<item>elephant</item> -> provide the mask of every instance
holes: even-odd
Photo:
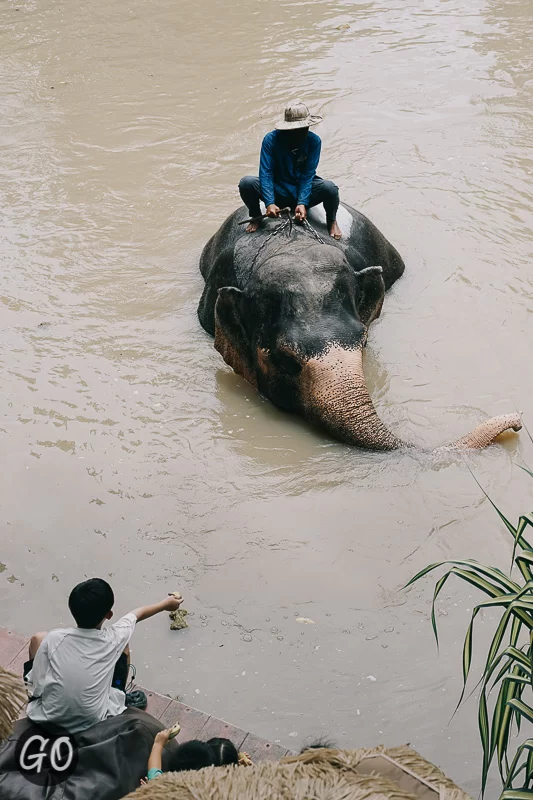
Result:
[[[337,241],[328,236],[322,206],[310,210],[307,223],[293,226],[289,215],[285,221],[266,219],[256,233],[246,233],[243,225],[248,213],[243,206],[230,215],[206,244],[200,257],[200,270],[206,284],[197,310],[201,326],[214,337],[214,345],[227,364],[279,408],[298,413],[344,443],[382,452],[409,446],[388,429],[379,418],[367,389],[363,369],[363,349],[366,343],[368,327],[381,313],[385,292],[402,276],[405,266],[401,256],[369,219],[343,202],[337,215],[343,238]],[[474,431],[445,447],[458,449],[481,448],[491,443],[495,437],[507,429],[520,430],[520,414],[508,414],[483,421]]]

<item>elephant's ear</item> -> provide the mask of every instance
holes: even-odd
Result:
[[[248,382],[257,387],[257,381],[251,355],[251,351],[249,339],[244,322],[246,310],[244,293],[239,289],[232,287],[224,287],[219,289],[215,309],[215,337],[214,346],[224,359],[227,364],[231,366],[236,373],[243,376]]]
[[[362,322],[367,326],[374,320],[378,318],[381,312],[385,293],[385,284],[383,278],[381,266],[371,266],[355,273],[358,288],[357,299],[357,306],[359,315]]]

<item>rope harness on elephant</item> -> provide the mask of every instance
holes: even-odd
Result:
[[[255,266],[259,255],[266,246],[274,237],[283,232],[288,230],[288,238],[291,235],[295,218],[292,215],[290,207],[287,207],[280,210],[280,215],[286,214],[286,218],[277,225],[263,241],[256,252],[252,261],[251,268],[252,270]],[[306,218],[302,222],[303,228],[317,240],[320,244],[326,244],[322,238],[312,226]]]
[[[306,218],[303,221],[303,225],[306,230],[321,244],[325,244],[326,243],[309,222]]]

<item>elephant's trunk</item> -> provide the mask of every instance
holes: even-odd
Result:
[[[348,350],[333,344],[325,354],[311,359],[304,365],[301,376],[302,398],[304,415],[328,430],[336,438],[347,443],[374,450],[391,450],[408,445],[396,437],[383,423],[378,416],[367,388],[362,366],[362,348]]]
[[[346,349],[334,344],[325,353],[306,362],[301,373],[301,396],[304,415],[327,430],[336,438],[344,442],[368,449],[384,451],[413,446],[396,437],[383,423],[376,412],[366,385],[363,369],[361,348]],[[436,452],[486,447],[503,431],[510,429],[517,431],[522,427],[519,413],[492,418],[482,423],[470,433],[453,443],[440,448]]]
[[[452,450],[481,449],[487,446],[500,434],[507,430],[511,429],[518,432],[522,427],[521,419],[519,413],[513,414],[501,415],[488,419],[476,427],[473,431],[454,442],[448,445],[438,448],[437,452]]]

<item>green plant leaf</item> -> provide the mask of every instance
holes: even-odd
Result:
[[[529,657],[523,652],[517,648],[512,646],[508,646],[504,652],[505,654],[510,656],[514,661],[518,663],[523,670],[530,675],[532,671],[531,668],[531,661]]]
[[[514,702],[520,702],[515,699],[517,694],[521,694],[519,684],[510,682],[502,682],[501,701],[502,705],[501,712],[498,719],[499,723],[494,730],[495,736],[499,770],[502,778],[502,782],[505,782],[504,768],[503,764],[506,757],[511,731],[513,716],[516,711],[513,705]],[[514,675],[517,668],[512,669]],[[500,696],[497,701],[500,702]]]
[[[526,772],[524,784],[524,788],[530,788],[533,777],[533,749],[529,748],[529,750],[526,765]],[[529,742],[533,740],[527,740]]]
[[[533,723],[533,709],[522,701],[517,699],[510,699],[507,704],[509,706],[515,711],[528,720],[528,721]]]
[[[522,623],[531,630],[533,629],[533,605],[528,603],[526,604],[522,601],[513,601],[507,608],[504,613],[497,628],[490,647],[484,670],[484,674],[489,670],[494,660],[497,656],[510,618],[514,615],[519,617]],[[523,609],[527,609],[527,614]]]
[[[523,670],[531,674],[531,669],[528,657],[520,650],[512,646],[508,646],[505,650],[500,653],[494,660],[489,670],[483,674],[481,681],[485,689],[500,661],[507,656],[507,661],[498,673],[488,693],[499,683],[515,662],[518,662]]]
[[[511,675],[507,675],[502,679],[505,681],[512,681],[514,682],[523,684],[528,685],[530,684],[530,679],[531,678],[518,675],[516,676]]]
[[[500,606],[503,607],[508,607],[512,603],[516,602],[518,598],[518,593],[511,594],[501,594],[486,600],[480,602],[476,607],[479,608],[487,608]],[[533,610],[533,598],[531,604]]]
[[[533,564],[533,553],[523,551],[517,555],[514,560],[522,575],[526,581],[533,579],[533,572],[531,568]]]
[[[491,599],[495,599],[499,597],[515,597],[516,591],[519,587],[515,587],[515,591],[509,595],[504,593],[501,589],[485,579],[472,570],[466,570],[459,567],[455,567],[451,569],[449,574],[454,574],[466,581],[472,585],[490,595]]]
[[[490,745],[490,733],[487,704],[485,693],[481,691],[478,709],[478,725],[482,747],[482,771],[481,794],[484,795],[486,787],[487,778],[491,760]]]
[[[491,500],[491,502],[494,508],[503,522],[505,526],[509,531],[512,534],[513,538],[517,538],[517,533],[516,529],[507,519],[503,514]],[[520,541],[520,539],[517,540]]]
[[[468,560],[457,561],[451,560],[431,565],[418,573],[403,587],[404,589],[438,567],[451,564],[472,567],[472,570],[464,570],[458,566],[454,566],[440,578],[435,587],[432,604],[431,621],[434,634],[438,647],[438,634],[435,613],[435,604],[439,594],[448,578],[452,573],[494,598],[503,596],[502,588],[511,588],[513,600],[520,587],[497,570],[480,565],[476,562]],[[474,572],[474,569],[496,581],[501,586],[495,586],[484,578]]]
[[[519,636],[522,626],[522,621],[519,616],[515,615],[513,620],[510,637],[509,643],[511,647],[516,647],[518,642]]]
[[[513,695],[513,686],[502,682],[499,689],[497,700],[494,707],[492,718],[487,773],[496,751],[498,749],[498,760],[501,764],[500,753],[503,753],[503,749],[508,739],[509,731],[513,713],[512,709],[507,707],[507,702]],[[483,766],[485,769],[485,756],[483,759]],[[486,773],[481,773],[485,775],[486,781]]]
[[[523,764],[518,770],[518,765],[524,751],[524,750],[528,750],[531,756],[533,753],[533,739],[528,739],[519,746],[509,769],[505,784],[504,789],[512,788],[512,783],[518,775],[523,769],[527,769],[527,765]],[[528,779],[526,773],[526,780]]]
[[[526,579],[526,583],[524,585],[517,594],[517,599],[522,599],[527,598],[528,594],[533,602],[533,579]]]
[[[485,665],[484,672],[490,669],[492,662],[497,655],[501,645],[511,614],[509,607],[505,611],[498,625],[491,644]]]
[[[522,515],[519,519],[515,535],[515,541],[513,549],[512,557],[512,561],[515,561],[516,550],[519,545],[520,540],[521,540],[527,543],[523,537],[523,533],[528,524],[529,525],[533,526],[533,517],[530,515]]]
[[[425,568],[415,575],[403,588],[404,589],[408,587],[438,567],[442,567],[448,565],[470,568],[478,572],[482,576],[496,582],[501,588],[511,592],[516,592],[520,589],[519,585],[507,576],[500,570],[496,568],[486,566],[472,559],[455,559],[435,563]],[[497,595],[496,587],[493,587],[493,591],[489,593],[493,596]],[[484,588],[483,591],[488,591]]]
[[[473,625],[479,609],[474,609],[469,626],[468,627],[463,646],[462,669],[463,667],[463,687],[456,707],[454,713],[455,714],[462,702],[466,690],[466,686],[471,664],[472,652],[472,647]]]
[[[440,578],[435,587],[433,596],[431,612],[431,622],[436,642],[437,648],[439,647],[438,633],[437,628],[435,614],[435,604],[438,596],[440,592],[452,571],[450,571]]]
[[[454,713],[455,714],[461,703],[465,694],[467,681],[471,665],[472,653],[472,649],[473,627],[475,619],[480,609],[484,604],[482,603],[474,608],[469,626],[464,640],[462,665],[463,669],[463,685],[460,697]],[[471,584],[487,592],[499,591],[485,580],[472,572],[455,567],[446,574],[446,579],[450,574],[454,574]],[[513,602],[517,594],[515,593],[509,596],[498,595],[485,603],[500,605],[504,604],[508,597],[512,599],[507,602]],[[434,604],[436,599],[437,587],[439,592],[442,587],[440,581],[436,588],[433,600],[432,613],[432,620],[434,623]],[[505,626],[502,632],[502,639],[505,631]],[[433,630],[436,631],[436,623]],[[501,638],[497,648],[499,649]]]
[[[426,567],[419,572],[406,583],[402,588],[402,590],[407,588],[435,569],[436,569],[450,562],[445,561],[434,563]]]

